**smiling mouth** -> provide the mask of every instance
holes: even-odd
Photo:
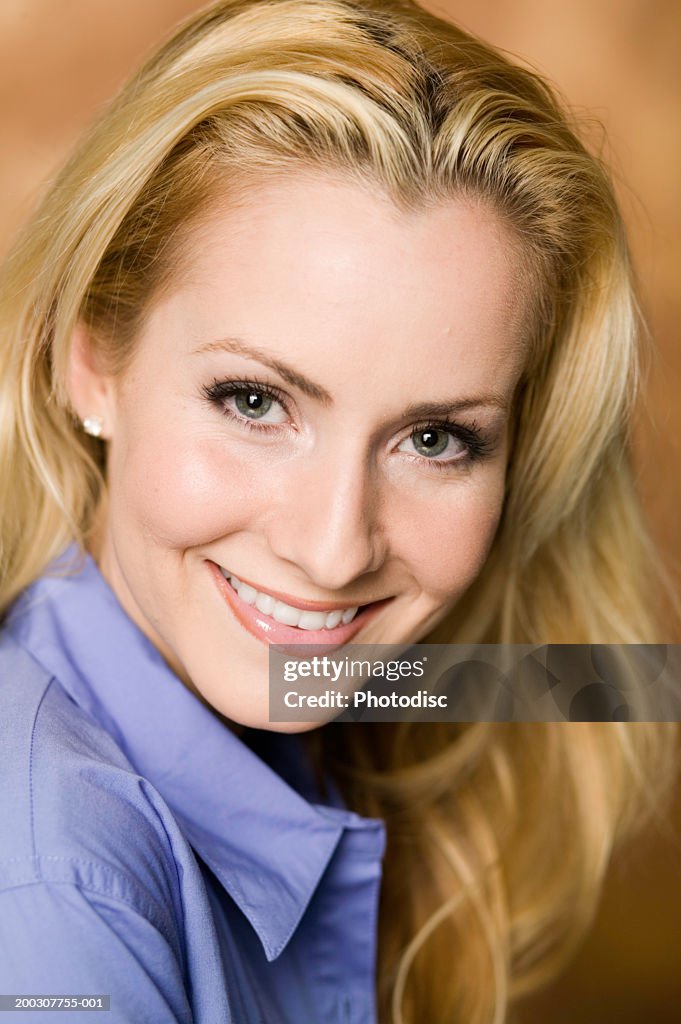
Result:
[[[236,577],[231,571],[211,561],[206,561],[218,589],[241,625],[256,638],[267,644],[321,644],[339,647],[351,641],[357,634],[391,598],[386,598],[363,605],[347,606],[335,606],[330,603],[314,602],[301,602],[302,607],[291,604],[268,592],[260,591]]]
[[[235,575],[220,566],[220,571],[246,605],[253,606],[261,613],[270,617],[280,624],[308,631],[333,630],[341,624],[348,624],[354,619],[359,610],[359,606],[336,607],[329,610],[316,610],[304,609],[276,598],[269,593],[256,590],[253,586],[238,579]]]

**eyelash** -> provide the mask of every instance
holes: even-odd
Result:
[[[263,432],[280,428],[281,424],[258,423],[234,412],[224,404],[227,400],[242,392],[256,392],[261,395],[279,403],[289,416],[290,410],[282,393],[270,385],[255,379],[234,379],[223,381],[215,379],[213,384],[202,388],[204,396],[212,404],[218,406],[223,414],[248,429]]]
[[[483,435],[474,420],[468,425],[445,420],[429,420],[413,425],[408,436],[412,436],[428,429],[442,431],[448,434],[467,448],[466,455],[448,460],[429,459],[424,456],[413,456],[421,462],[441,472],[468,465],[483,459],[493,451],[494,444]],[[212,405],[217,406],[223,414],[247,429],[260,433],[278,429],[283,425],[279,423],[260,423],[234,412],[225,404],[227,400],[242,392],[255,392],[280,404],[289,417],[290,412],[284,395],[277,389],[268,384],[252,378],[248,379],[214,380],[212,385],[203,385],[202,394]]]
[[[424,456],[415,456],[431,467],[439,471],[446,471],[456,467],[466,466],[483,459],[493,451],[494,446],[491,441],[484,436],[478,427],[477,423],[473,421],[468,425],[446,420],[435,421],[431,420],[413,426],[408,436],[412,436],[428,429],[442,431],[449,434],[453,438],[463,444],[467,450],[466,454],[449,460],[443,460],[429,459]]]

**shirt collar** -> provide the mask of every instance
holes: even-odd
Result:
[[[292,936],[345,830],[364,832],[361,844],[380,858],[386,840],[382,821],[305,800],[196,698],[167,666],[158,652],[123,610],[92,558],[72,545],[50,570],[23,593],[10,612],[6,628],[59,682],[72,698],[112,735],[138,773],[150,781],[164,798],[190,843],[245,914],[258,935],[268,960],[276,959]],[[299,736],[277,737],[277,742],[288,742],[301,753]]]

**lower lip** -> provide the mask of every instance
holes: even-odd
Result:
[[[332,651],[350,642],[362,628],[370,622],[390,599],[385,599],[366,606],[358,612],[350,623],[340,625],[333,629],[305,630],[285,625],[262,613],[253,605],[246,604],[224,576],[217,564],[207,560],[207,565],[221,594],[241,625],[256,638],[267,645],[277,644],[296,647],[314,644],[324,645],[325,650]]]

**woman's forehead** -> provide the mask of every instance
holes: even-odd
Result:
[[[379,189],[324,175],[303,175],[261,184],[235,204],[217,203],[186,236],[180,254],[180,267],[161,304],[172,308],[174,316],[190,317],[194,343],[207,343],[222,335],[245,336],[254,344],[269,345],[353,348],[361,340],[378,357],[393,358],[400,341],[418,346],[426,359],[432,344],[461,342],[466,352],[482,354],[496,338],[504,350],[522,345],[528,300],[524,262],[513,234],[489,203],[457,195],[420,210],[404,211]]]

